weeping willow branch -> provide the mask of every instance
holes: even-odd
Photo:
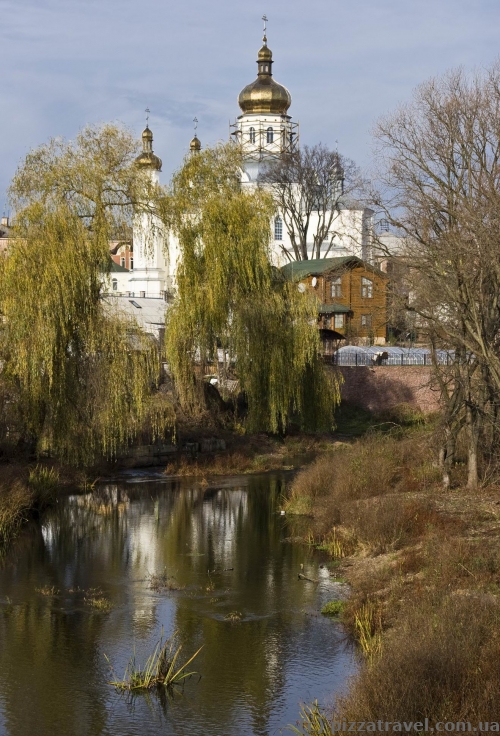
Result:
[[[157,343],[133,322],[107,312],[101,296],[103,275],[109,270],[109,236],[118,223],[126,221],[133,209],[134,198],[147,199],[146,184],[132,165],[137,143],[127,134],[108,125],[100,130],[90,129],[81,133],[75,144],[52,143],[30,154],[16,175],[11,190],[12,200],[17,203],[15,239],[6,258],[0,259],[0,310],[4,318],[0,334],[0,356],[3,362],[3,378],[15,388],[26,436],[34,438],[38,452],[47,450],[71,462],[88,464],[99,455],[112,455],[135,436],[146,423],[152,434],[160,434],[173,423],[173,413],[153,392],[159,380],[160,357]],[[122,199],[117,201],[117,194],[124,192]]]
[[[194,414],[203,407],[202,387],[195,377],[195,364],[199,364],[202,373],[209,362],[222,362],[225,370],[233,369],[247,398],[249,410],[247,422],[250,429],[283,432],[294,418],[305,430],[332,427],[334,409],[339,400],[338,378],[327,376],[320,358],[315,304],[271,266],[269,255],[270,222],[275,210],[272,197],[261,189],[243,191],[240,184],[241,153],[237,147],[230,145],[207,150],[186,160],[181,170],[174,176],[172,190],[165,204],[170,214],[172,228],[179,242],[181,257],[178,273],[178,297],[168,313],[167,328],[167,357],[184,409]]]

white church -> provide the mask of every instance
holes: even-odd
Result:
[[[263,44],[258,53],[258,77],[239,92],[238,101],[241,113],[231,127],[231,139],[242,146],[245,161],[242,173],[242,186],[255,187],[267,162],[299,147],[299,124],[290,117],[291,95],[287,88],[275,81],[272,69],[273,62],[264,27]],[[143,213],[136,217],[133,229],[133,268],[129,269],[114,263],[106,289],[127,312],[133,314],[146,328],[145,313],[158,315],[150,329],[156,330],[157,326],[164,323],[164,313],[168,302],[175,293],[176,273],[179,251],[175,238],[167,235],[155,215]],[[332,224],[334,231],[322,248],[321,257],[332,257],[353,255],[372,263],[373,211],[346,199],[340,201],[340,206]],[[294,259],[292,246],[282,216],[278,213],[271,232],[271,255],[275,266],[281,266]],[[136,162],[149,173],[153,182],[159,182],[162,160],[153,152],[153,135],[148,125],[142,134],[143,150]],[[191,155],[196,155],[202,148],[196,133],[190,144]],[[315,232],[315,223],[311,222],[310,233]],[[311,258],[313,242],[307,247]]]

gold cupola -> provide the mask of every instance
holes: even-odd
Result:
[[[153,135],[147,124],[145,129],[142,134],[142,140],[143,150],[139,156],[135,159],[135,163],[139,166],[152,169],[157,171],[161,171],[162,163],[161,159],[154,154],[152,145],[153,143]]]
[[[272,79],[272,53],[267,44],[267,38],[264,33],[263,40],[263,45],[258,53],[258,75],[256,80],[241,91],[238,98],[238,104],[244,114],[255,113],[265,113],[282,115],[286,114],[291,104],[291,95],[287,89]]]
[[[196,132],[190,143],[190,150],[192,153],[199,152],[201,149],[201,143],[196,134]]]

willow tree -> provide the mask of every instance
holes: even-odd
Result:
[[[178,296],[167,317],[167,356],[182,404],[191,412],[196,412],[203,403],[200,376],[209,362],[218,364],[225,375],[233,371],[248,401],[248,428],[283,433],[294,417],[305,429],[332,427],[334,409],[339,399],[338,381],[333,374],[327,374],[320,359],[317,323],[317,305],[272,267],[269,256],[270,222],[275,210],[271,196],[260,188],[249,190],[241,187],[241,152],[235,145],[221,145],[187,157],[181,169],[174,175],[171,192],[163,202],[172,230],[179,243]]]
[[[111,315],[101,297],[102,283],[110,267],[109,238],[119,228],[130,223],[137,203],[151,200],[150,184],[133,163],[138,151],[136,142],[130,134],[113,126],[84,129],[74,142],[56,140],[30,153],[14,177],[10,192],[16,212],[15,238],[0,266],[0,311],[4,318],[0,338],[0,351],[5,379],[15,385],[26,434],[35,442],[38,450],[48,450],[70,461],[86,463],[103,453],[112,454],[132,437],[149,416],[158,432],[166,424],[168,411],[157,410],[152,398],[152,388],[159,379],[159,357],[157,345],[132,322]]]

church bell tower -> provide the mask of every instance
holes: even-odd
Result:
[[[299,125],[291,120],[288,110],[291,104],[291,96],[288,89],[274,80],[272,69],[273,63],[272,52],[267,45],[267,17],[263,15],[264,27],[263,44],[258,53],[258,71],[256,80],[243,88],[238,97],[238,102],[242,113],[231,127],[231,135],[235,141],[241,145],[245,159],[245,172],[248,182],[257,181],[263,163],[270,158],[277,157],[297,149],[299,136]]]

